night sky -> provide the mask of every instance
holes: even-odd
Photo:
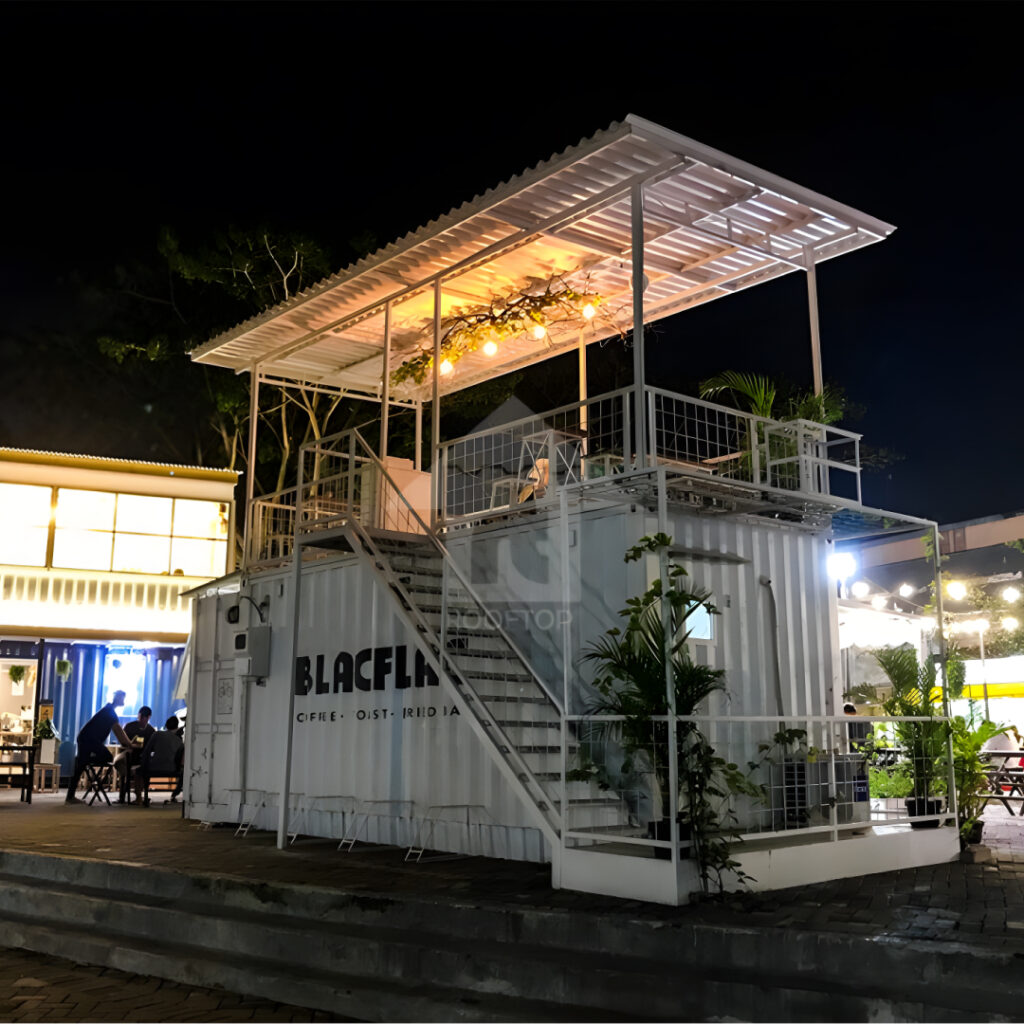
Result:
[[[823,265],[818,273],[825,377],[844,387],[863,415],[844,424],[903,458],[865,480],[866,503],[949,522],[1024,509],[1020,400],[1024,370],[1016,218],[1022,94],[1014,4],[716,4],[296,4],[9,5],[4,8],[5,198],[2,235],[0,344],[5,360],[32,358],[18,338],[77,329],[70,282],[152,248],[161,224],[192,230],[266,221],[342,239],[370,229],[383,244],[632,112],[897,225],[891,239]],[[649,349],[649,380],[678,388],[724,368],[762,372],[811,385],[804,277],[791,275],[663,323]],[[19,366],[18,387],[51,392],[54,447],[83,451],[73,407],[91,397],[60,383],[59,366]],[[34,447],[9,388],[0,407],[0,444]],[[119,455],[119,437],[91,435],[91,453]]]

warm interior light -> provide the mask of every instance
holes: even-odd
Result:
[[[853,555],[847,552],[837,552],[828,556],[826,563],[827,572],[831,578],[843,582],[856,572],[856,561]]]
[[[885,609],[887,603],[887,599],[885,595],[879,594],[873,597],[871,601],[871,606],[877,610]]]
[[[446,359],[440,363],[439,369],[440,375],[446,375],[452,373],[453,365],[450,360]]]
[[[1002,628],[1008,632],[1016,631],[1020,625],[1019,620],[1012,616],[1007,616],[1002,618],[1001,623]]]
[[[898,592],[901,597],[908,600],[915,592],[915,589],[911,584],[905,583],[900,586]]]
[[[1018,588],[1011,586],[1007,586],[1002,592],[1001,597],[1008,603],[1016,603],[1021,598],[1021,592]]]
[[[542,340],[546,334],[546,329],[542,324],[538,324],[533,327],[533,335],[535,339]]]
[[[959,601],[963,600],[966,596],[967,592],[966,586],[961,582],[957,581],[953,581],[947,584],[947,595],[954,600]]]
[[[862,580],[857,580],[850,588],[852,595],[856,598],[861,599],[866,598],[870,590],[869,584]]]
[[[593,319],[596,314],[596,310],[592,303],[587,303],[582,310],[583,317],[587,320]]]
[[[484,344],[483,349],[484,354],[490,357],[496,355],[498,348],[497,344],[491,339]]]

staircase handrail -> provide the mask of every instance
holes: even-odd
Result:
[[[349,516],[346,524],[355,533],[364,549],[380,567],[390,585],[400,596],[414,622],[427,635],[433,637],[437,646],[436,663],[441,672],[460,679],[461,687],[455,686],[455,692],[463,702],[467,711],[474,716],[497,746],[500,735],[503,749],[498,751],[525,791],[540,817],[551,831],[550,839],[558,840],[564,823],[555,812],[552,801],[511,740],[505,733],[484,702],[480,700],[457,666],[452,663],[440,640],[403,584],[399,575],[391,566],[366,529],[355,517]],[[535,795],[522,782],[528,780],[534,791],[550,810],[547,815]],[[474,699],[470,701],[465,699],[465,692],[472,693]]]
[[[497,618],[478,596],[446,547],[411,505],[388,473],[383,464],[356,428],[351,431],[368,454],[389,486],[395,493],[443,559],[445,563],[470,598],[514,654],[560,714],[565,712],[553,693],[536,672],[523,653],[503,628]]]

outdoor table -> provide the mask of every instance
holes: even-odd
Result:
[[[986,796],[987,801],[997,800],[1002,803],[1010,815],[1015,815],[1010,802],[1024,802],[1024,768],[1019,767],[1017,763],[1024,755],[1024,751],[992,751],[986,752],[991,766],[984,772],[990,791]],[[1020,812],[1024,816],[1024,806]]]

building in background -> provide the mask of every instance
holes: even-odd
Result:
[[[78,728],[119,688],[126,692],[123,720],[134,718],[141,704],[151,705],[159,719],[182,705],[173,695],[191,622],[189,603],[183,592],[232,570],[234,563],[233,493],[238,474],[225,470],[0,448],[0,691],[0,725],[6,744],[30,740],[39,701],[52,700],[62,774],[69,774]]]

